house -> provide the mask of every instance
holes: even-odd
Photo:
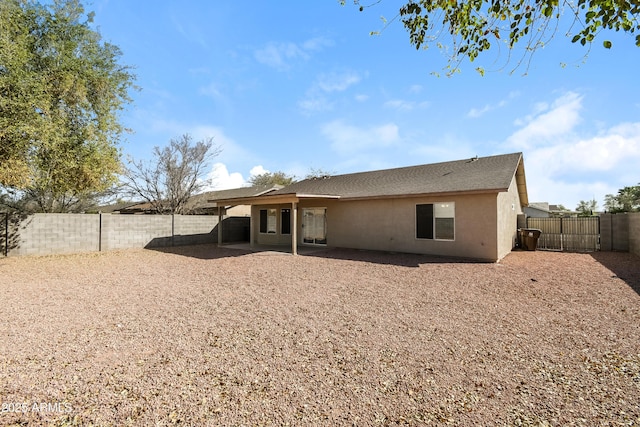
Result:
[[[517,218],[528,204],[524,166],[522,153],[509,154],[408,167],[307,179],[259,196],[217,200],[218,206],[251,205],[250,241],[252,245],[290,245],[292,253],[296,254],[298,245],[309,245],[465,257],[490,261],[499,260],[509,253],[515,245],[517,234]]]
[[[274,185],[272,186],[263,186],[243,187],[225,190],[210,191],[195,195],[189,198],[184,207],[184,213],[191,215],[219,215],[219,208],[216,204],[217,199],[223,199],[258,196],[284,187],[280,185]],[[135,214],[156,214],[157,211],[151,202],[123,202],[112,205],[100,207],[100,211],[104,213]],[[238,217],[246,217],[250,216],[250,206],[238,205],[225,207],[221,210],[223,215]]]
[[[524,212],[527,217],[537,218],[558,217],[577,217],[577,212],[571,211],[568,210],[561,205],[551,205],[547,202],[532,202],[524,208]]]
[[[219,215],[219,207],[223,207],[222,215],[241,217],[239,216],[250,216],[251,210],[250,206],[246,205],[222,206],[217,205],[218,200],[234,198],[253,197],[258,196],[283,188],[280,184],[271,186],[261,186],[243,187],[232,189],[212,191],[199,194],[191,197],[185,206],[185,211],[189,214],[202,214]]]
[[[540,218],[544,218],[551,217],[550,206],[549,208],[549,203],[545,202],[532,202],[527,205],[529,206],[524,207],[524,212],[527,217]]]

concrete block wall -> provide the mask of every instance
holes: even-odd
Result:
[[[206,243],[217,243],[217,216],[145,215],[91,214],[37,214],[20,217],[13,215],[0,214],[0,256],[4,256],[6,251],[8,256],[32,255],[41,255],[112,250],[129,248],[158,247]]]
[[[174,216],[174,232],[173,245],[183,245],[209,243],[217,243],[217,232],[218,216],[181,215]]]
[[[223,219],[223,241],[224,243],[249,241],[250,229],[250,217],[231,217]],[[217,239],[217,226],[213,236]]]
[[[629,224],[630,214],[623,213],[621,214],[604,214],[600,215],[600,227],[601,251],[629,251],[629,241],[630,233]]]
[[[639,256],[640,256],[640,212],[639,212],[629,214],[628,226],[629,232],[629,251]]]
[[[102,214],[102,239],[101,250],[107,250],[131,248],[170,246],[172,229],[170,215],[118,215]]]
[[[14,247],[10,248],[9,255],[42,255],[77,252],[97,251],[99,246],[99,215],[58,214],[35,214],[19,220],[14,228]]]

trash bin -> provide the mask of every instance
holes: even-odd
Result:
[[[525,228],[519,230],[520,241],[522,249],[530,251],[535,251],[537,247],[537,243],[542,231],[538,229]]]

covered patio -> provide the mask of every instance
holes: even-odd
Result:
[[[287,245],[264,245],[256,244],[252,245],[249,243],[236,243],[232,244],[225,244],[224,249],[232,249],[243,250],[249,252],[268,254],[293,254],[292,247]],[[297,248],[297,254],[302,255],[307,255],[332,250],[332,248],[324,247],[301,246]]]
[[[230,206],[247,204],[252,207],[249,243],[242,244],[226,245],[225,247],[244,249],[256,252],[270,251],[275,252],[288,252],[294,255],[317,252],[327,249],[326,245],[300,245],[301,238],[299,234],[304,224],[300,228],[299,219],[299,202],[306,200],[335,200],[341,197],[332,195],[297,194],[276,195],[266,194],[260,196],[217,200],[216,204],[218,208],[218,224],[223,224],[224,213]],[[285,234],[280,228],[283,224],[275,225],[279,231],[273,235],[286,240],[276,242],[272,244],[264,241],[259,242],[257,234],[261,235],[263,239],[271,238],[268,233],[259,229],[268,225],[261,222],[269,220],[258,215],[266,208],[272,210],[277,208],[279,212],[283,208],[290,209],[289,221],[289,231]],[[222,246],[222,226],[219,226],[218,245]]]

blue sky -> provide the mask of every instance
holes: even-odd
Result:
[[[579,201],[595,198],[602,207],[604,195],[640,181],[640,52],[631,36],[612,34],[613,48],[606,51],[599,42],[589,50],[571,43],[561,34],[536,53],[530,66],[496,71],[506,58],[507,50],[494,50],[474,63],[464,63],[462,73],[450,78],[432,76],[446,65],[446,58],[435,47],[418,51],[410,45],[407,34],[399,22],[393,23],[378,37],[368,34],[382,27],[380,16],[392,18],[401,2],[386,0],[362,13],[350,4],[340,6],[338,0],[258,2],[212,1],[158,1],[95,0],[85,8],[96,12],[95,24],[105,40],[118,45],[123,52],[122,63],[134,66],[140,91],[132,93],[134,101],[121,116],[124,124],[134,130],[122,144],[123,153],[138,159],[150,158],[153,147],[166,145],[169,140],[188,132],[197,139],[211,137],[224,151],[212,162],[210,176],[216,189],[244,186],[251,174],[280,170],[302,178],[313,168],[339,174],[523,151],[530,201],[547,201],[575,208]],[[478,64],[489,70],[483,78],[473,70]]]

